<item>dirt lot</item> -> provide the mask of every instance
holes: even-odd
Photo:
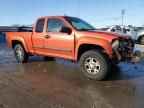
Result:
[[[14,58],[13,51],[8,48],[6,44],[0,43],[0,108],[144,108],[144,64],[143,62],[136,64],[130,64],[122,63],[117,66],[112,67],[111,72],[105,81],[100,81],[102,82],[88,80],[82,75],[78,68],[78,64],[65,60],[61,59],[57,59],[53,61],[44,61],[42,57],[31,57],[27,64],[18,64]]]

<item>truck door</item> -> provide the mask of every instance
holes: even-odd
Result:
[[[43,36],[45,35],[44,31],[44,27],[45,19],[44,18],[42,19],[37,20],[37,22],[34,29],[32,36],[33,47],[36,54],[44,54],[44,37]]]
[[[69,59],[73,59],[74,55],[74,35],[72,32],[71,34],[65,33],[60,32],[61,28],[63,27],[67,27],[69,26],[65,23],[64,19],[60,18],[48,18],[47,21],[46,31],[45,36],[44,43],[45,53],[46,51],[47,55],[51,55],[53,56],[65,58]]]

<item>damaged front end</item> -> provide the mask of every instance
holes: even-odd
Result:
[[[112,47],[116,56],[117,62],[124,61],[133,63],[134,62],[138,62],[142,60],[141,53],[140,51],[135,51],[134,49],[135,45],[133,41],[130,39],[121,38],[121,39],[114,40],[112,43]]]

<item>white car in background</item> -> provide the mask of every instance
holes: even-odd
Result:
[[[144,38],[144,27],[136,27],[138,31],[138,36],[143,36]]]
[[[140,44],[144,44],[144,27],[134,27],[130,25],[126,26],[118,25],[114,25],[109,27],[106,29],[107,28],[103,28],[103,30],[111,32],[122,33],[124,33],[130,35],[132,39],[140,43]]]

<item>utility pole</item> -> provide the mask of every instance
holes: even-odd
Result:
[[[124,23],[124,19],[125,9],[123,9],[121,10],[122,14],[122,26]]]

